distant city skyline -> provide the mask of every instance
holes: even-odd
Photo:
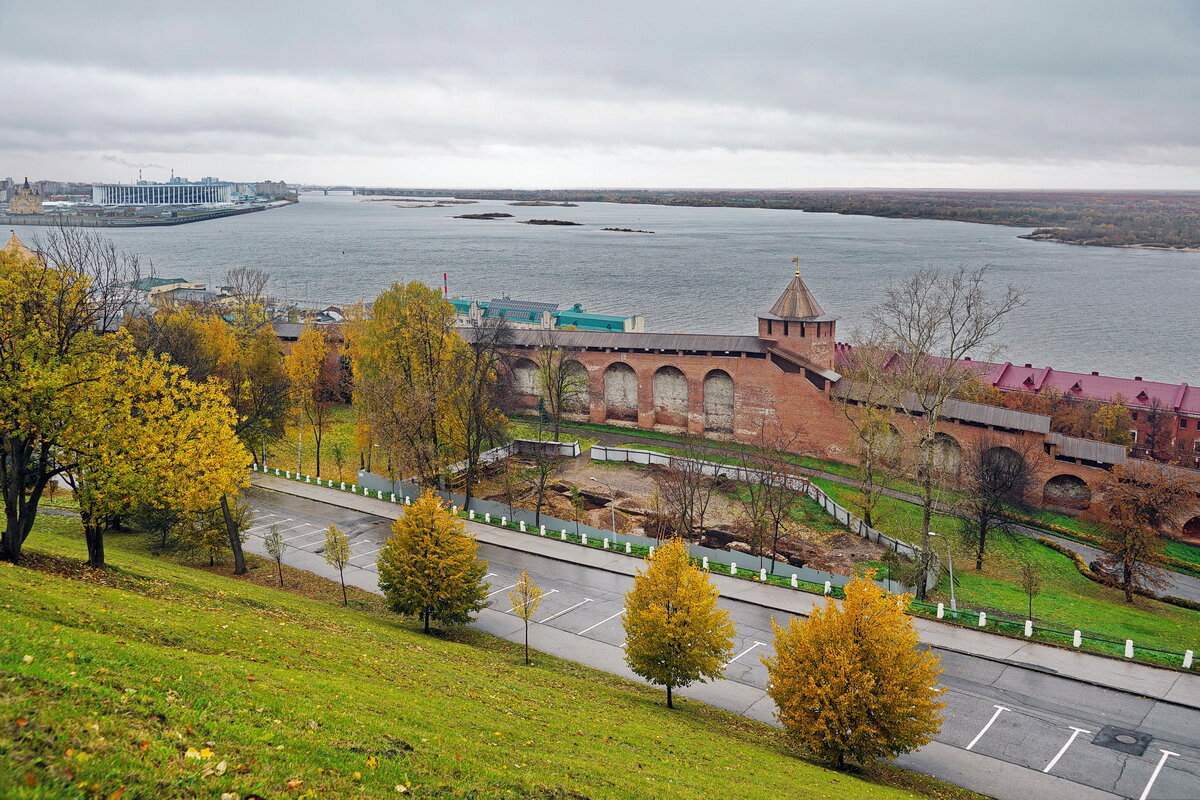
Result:
[[[171,173],[372,186],[507,188],[720,188],[915,187],[1002,189],[1200,189],[1200,4],[1189,2],[948,2],[747,3],[731,6],[615,2],[587,8],[558,3],[423,5],[291,2],[285,5],[214,2],[192,7],[154,7],[118,0],[100,5],[67,0],[59,4],[0,4],[7,114],[0,123],[0,173],[18,178],[115,182],[166,181]]]

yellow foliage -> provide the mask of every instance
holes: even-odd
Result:
[[[667,706],[672,708],[672,690],[695,682],[719,678],[732,651],[735,629],[728,612],[716,606],[720,591],[689,559],[686,544],[677,537],[660,546],[635,578],[633,587],[625,599],[626,662],[634,672],[651,682],[667,688]]]
[[[486,606],[484,576],[487,563],[476,560],[477,542],[465,532],[464,524],[452,515],[438,497],[428,491],[407,508],[405,515],[394,522],[391,535],[383,546],[378,559],[379,585],[393,610],[401,614],[421,616],[426,632],[432,620],[454,625],[467,624],[473,613]]]
[[[904,609],[910,597],[887,594],[873,582],[869,575],[847,584],[843,603],[831,599],[805,621],[794,618],[786,627],[775,624],[775,655],[762,658],[769,671],[768,693],[778,707],[777,717],[795,740],[819,757],[842,764],[848,756],[862,763],[911,751],[929,743],[942,724],[939,712],[946,704],[936,700],[946,689],[936,686],[940,657],[920,648],[918,635]]]

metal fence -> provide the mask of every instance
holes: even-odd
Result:
[[[668,466],[679,465],[681,461],[692,465],[699,471],[716,477],[744,482],[760,483],[777,480],[789,488],[806,494],[848,531],[884,547],[910,560],[919,559],[923,548],[895,539],[867,525],[864,521],[836,502],[806,477],[784,473],[778,473],[735,465],[724,464],[664,454],[651,451],[595,445],[591,449],[590,456],[594,460]],[[940,565],[935,557],[926,579],[927,589],[933,589],[939,578]]]

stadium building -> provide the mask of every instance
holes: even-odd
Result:
[[[182,205],[228,203],[232,201],[233,187],[231,183],[219,182],[193,183],[177,181],[171,183],[103,184],[93,186],[93,203],[100,205]]]

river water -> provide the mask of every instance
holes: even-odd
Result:
[[[755,333],[755,314],[768,309],[791,275],[793,256],[800,257],[806,281],[828,313],[840,316],[839,338],[846,339],[885,287],[919,267],[989,266],[993,283],[1017,283],[1030,290],[1029,304],[1011,316],[1001,335],[1002,359],[1068,370],[1200,384],[1200,332],[1196,312],[1200,291],[1200,254],[1068,245],[1018,239],[1024,229],[942,221],[899,220],[782,210],[676,207],[587,203],[574,208],[508,206],[499,200],[445,208],[398,208],[393,202],[366,202],[360,197],[305,194],[298,205],[244,216],[173,227],[106,230],[119,247],[152,260],[156,274],[218,284],[228,268],[258,266],[273,274],[272,291],[295,300],[333,304],[371,298],[394,281],[421,280],[437,286],[448,272],[451,295],[484,300],[499,296],[573,304],[594,312],[644,315],[648,331]],[[533,217],[583,222],[583,227],[532,226],[513,223]],[[453,219],[457,213],[512,212],[513,219],[478,221]],[[17,233],[29,243],[46,229],[18,228]],[[601,231],[603,227],[647,229],[654,235]]]

